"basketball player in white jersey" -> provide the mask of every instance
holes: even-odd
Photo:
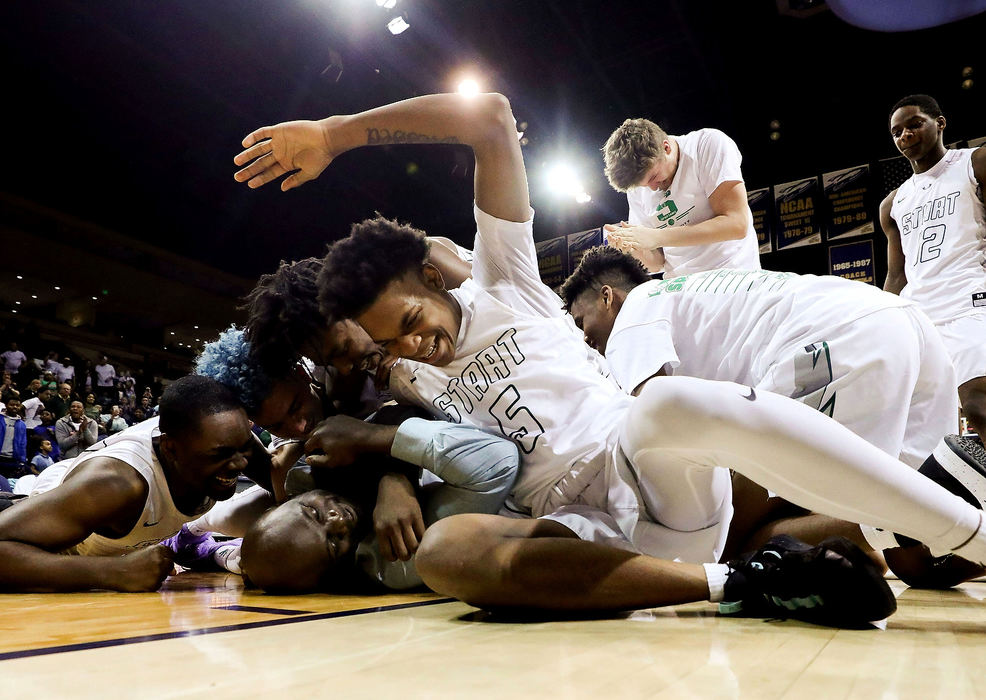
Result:
[[[616,379],[628,394],[656,375],[679,375],[738,382],[793,398],[830,416],[876,446],[935,479],[943,468],[966,486],[952,490],[980,507],[974,493],[986,493],[986,453],[973,440],[952,435],[957,407],[953,373],[947,351],[929,319],[913,303],[865,284],[841,278],[766,271],[716,270],[664,280],[652,280],[640,262],[610,246],[591,248],[561,288],[561,296],[588,344],[604,354]],[[789,505],[734,477],[736,515],[730,529],[731,549],[745,549],[778,530],[811,542],[837,532],[876,552],[901,546],[891,533],[815,517],[797,518]],[[887,563],[909,584],[922,587],[952,585],[983,573],[982,569],[954,560],[949,565],[918,551],[887,553]],[[750,524],[782,519],[748,540]],[[946,476],[941,485],[954,485],[953,479]]]
[[[726,464],[789,500],[812,510],[912,536],[942,553],[958,549],[972,561],[986,561],[986,530],[981,530],[981,512],[820,413],[789,398],[735,384],[680,377],[649,380],[634,399],[598,371],[599,356],[587,347],[555,294],[540,282],[532,238],[532,215],[523,160],[509,103],[501,95],[430,95],[347,116],[264,127],[244,138],[236,179],[256,188],[288,173],[280,188],[286,191],[318,176],[337,155],[360,146],[399,143],[466,143],[475,151],[476,234],[472,279],[449,293],[428,258],[428,245],[422,232],[378,218],[356,225],[349,237],[332,245],[319,281],[321,300],[330,312],[353,315],[375,340],[403,359],[392,371],[391,390],[441,417],[512,437],[524,455],[513,493],[514,505],[536,519],[518,520],[496,515],[457,515],[429,527],[418,553],[418,572],[431,588],[479,605],[624,609],[707,599],[755,607],[763,614],[805,614],[804,600],[812,600],[816,614],[863,619],[889,610],[879,582],[863,571],[859,548],[841,540],[812,549],[776,540],[742,562],[713,564],[717,556],[729,518],[730,482]],[[864,611],[846,609],[847,598],[885,601]],[[752,571],[772,571],[768,581]]]
[[[723,269],[651,281],[644,266],[624,252],[602,246],[591,249],[563,286],[560,294],[589,345],[605,355],[617,383],[629,394],[657,373],[739,382],[794,398],[830,416],[871,443],[916,468],[926,459],[943,435],[954,432],[958,403],[953,389],[954,377],[946,350],[928,318],[910,302],[867,285],[837,277],[754,270]]]
[[[162,396],[159,415],[97,444],[73,460],[50,466],[40,477],[31,496],[0,512],[0,591],[70,591],[96,589],[127,591],[153,591],[172,572],[174,553],[158,543],[210,509],[215,502],[233,496],[239,475],[251,464],[267,470],[270,462],[253,433],[245,411],[229,390],[211,379],[190,375],[170,384]]]
[[[914,174],[880,204],[880,221],[888,240],[888,275],[883,289],[917,302],[933,321],[944,340],[956,371],[959,400],[970,425],[981,437],[986,429],[986,215],[982,191],[986,180],[986,148],[946,150],[942,140],[946,121],[936,100],[926,95],[913,95],[900,100],[891,110],[890,131],[896,147],[910,161]]]
[[[637,257],[653,272],[664,272],[665,276],[676,276],[717,268],[760,269],[758,243],[741,170],[741,155],[735,143],[723,132],[708,127],[680,136],[669,136],[657,124],[645,119],[628,119],[611,134],[604,147],[605,173],[613,189],[627,194],[629,209],[628,222],[604,226],[609,243]]]

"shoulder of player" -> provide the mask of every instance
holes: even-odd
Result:
[[[895,198],[900,188],[895,188],[884,197],[880,204],[880,209],[881,213],[886,210],[888,214],[892,206]]]
[[[146,481],[134,467],[118,458],[95,456],[86,460],[67,474],[61,483],[70,485],[75,490],[79,490],[117,504],[138,501],[142,502],[146,499],[149,487]]]
[[[977,179],[981,185],[986,185],[986,144],[978,147],[972,151],[971,158],[972,167]]]

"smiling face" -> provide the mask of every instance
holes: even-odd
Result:
[[[298,439],[307,436],[325,416],[321,398],[313,386],[304,368],[299,365],[285,378],[272,384],[271,391],[251,417],[259,425],[281,438]]]
[[[197,430],[179,436],[161,435],[161,452],[170,467],[169,484],[173,477],[177,482],[174,487],[196,500],[207,497],[217,500],[226,500],[234,494],[238,477],[247,466],[247,461],[255,446],[250,422],[243,410],[237,409],[207,415],[200,418]]]
[[[421,272],[413,271],[389,283],[370,306],[356,319],[369,335],[392,356],[412,359],[427,364],[438,366],[448,365],[455,358],[457,337],[461,321],[461,311],[456,301],[445,291],[440,273],[430,265],[425,265]]]
[[[942,136],[945,125],[944,117],[933,117],[925,113],[916,105],[906,105],[894,111],[890,121],[890,132],[895,145],[900,152],[912,162],[919,161],[928,155],[940,151],[943,155],[944,147],[942,140]]]
[[[590,288],[581,294],[571,305],[570,312],[577,327],[583,332],[586,343],[604,355],[618,312],[619,306],[614,302],[612,289],[608,286],[603,286],[602,290],[598,291]]]

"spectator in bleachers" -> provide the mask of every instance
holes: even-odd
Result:
[[[84,414],[89,418],[98,422],[102,411],[102,407],[96,403],[96,397],[94,393],[90,392],[85,395],[84,410]]]
[[[74,401],[70,404],[68,414],[56,420],[55,425],[56,438],[64,459],[76,457],[98,440],[97,422],[89,419],[84,415],[82,402]]]
[[[75,384],[75,369],[70,358],[65,357],[58,368],[55,369],[56,380],[60,383],[66,383]]]
[[[11,398],[6,404],[6,411],[0,420],[0,474],[8,478],[20,477],[25,472],[27,461],[27,430],[21,415],[21,401],[17,398]]]
[[[22,401],[23,416],[27,430],[32,430],[37,426],[41,424],[40,413],[45,410],[46,402],[51,400],[51,389],[42,389],[36,397]]]
[[[143,421],[146,417],[143,409],[138,405],[134,410],[133,414],[134,416],[132,424],[137,424]]]
[[[103,354],[94,369],[96,376],[96,386],[94,390],[97,395],[97,400],[104,405],[110,405],[114,403],[118,400],[116,389],[116,374],[114,366],[110,364],[107,356]]]
[[[30,443],[33,442],[36,446],[33,451],[36,452],[39,446],[41,441],[46,440],[50,441],[52,446],[51,457],[56,461],[61,460],[61,451],[55,433],[55,419],[53,413],[47,409],[42,409],[40,415],[41,423],[33,428],[32,432],[34,440],[29,440],[29,455],[31,454]]]
[[[102,427],[107,436],[109,436],[122,431],[129,427],[126,421],[122,416],[118,405],[112,405],[110,414],[101,415],[101,421]]]
[[[146,394],[141,399],[139,407],[142,409],[145,419],[155,415],[155,410],[153,401],[153,397]]]
[[[40,448],[37,454],[32,457],[30,461],[30,472],[36,475],[55,462],[51,455],[53,444],[49,439],[43,439],[40,444]]]
[[[27,360],[26,355],[19,349],[17,342],[10,342],[10,349],[0,354],[0,360],[2,358],[3,370],[9,372],[13,377],[18,374],[21,367]]]
[[[44,370],[42,377],[42,386],[48,387],[54,391],[57,391],[58,383],[55,377],[54,373],[48,370]]]
[[[59,353],[56,351],[50,351],[45,360],[43,365],[43,369],[50,372],[57,377],[58,370],[63,367],[59,359]]]
[[[3,371],[0,381],[0,398],[5,404],[12,398],[20,398],[20,392],[13,383],[12,375],[7,371]]]
[[[69,407],[72,401],[71,396],[72,390],[71,385],[65,383],[57,384],[57,392],[46,405],[54,413],[56,420],[60,419],[68,413]]]
[[[34,378],[30,380],[25,388],[21,389],[21,396],[22,402],[24,402],[39,395],[42,387],[41,380],[38,378]]]
[[[120,407],[120,414],[129,425],[133,425],[133,413],[134,405],[128,397],[122,396],[120,400],[119,409]]]

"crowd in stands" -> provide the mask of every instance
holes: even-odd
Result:
[[[94,360],[81,357],[76,361],[57,350],[48,350],[43,354],[27,353],[14,342],[2,342],[6,350],[0,354],[0,477],[14,478],[31,473],[37,474],[52,463],[75,456],[100,440],[156,415],[157,397],[152,385],[139,386],[129,370],[118,371],[107,355],[101,354]]]

